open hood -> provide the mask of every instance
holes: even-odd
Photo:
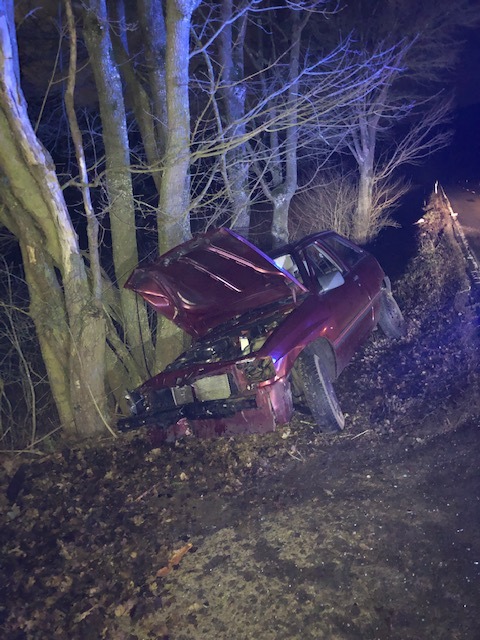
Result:
[[[124,286],[139,294],[158,312],[171,320],[188,333],[196,337],[202,336],[214,327],[249,310],[286,298],[294,298],[307,290],[292,275],[276,266],[272,259],[245,239],[228,229],[222,228],[202,234],[162,255],[155,262],[135,268]]]

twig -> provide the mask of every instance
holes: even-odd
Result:
[[[294,444],[289,450],[285,447],[285,451],[294,459],[298,461],[304,462],[305,458],[297,448]]]
[[[362,436],[372,431],[371,429],[367,429],[362,432],[358,434],[357,434],[350,439],[353,440]]]
[[[133,500],[133,502],[138,502],[144,498],[145,496],[151,492],[152,492],[158,487],[160,483],[157,483],[145,491],[143,493]]]

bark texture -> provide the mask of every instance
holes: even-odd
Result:
[[[159,250],[161,254],[191,237],[189,216],[190,194],[190,179],[189,175],[190,157],[190,111],[188,87],[189,75],[189,42],[192,13],[199,4],[198,0],[167,0],[166,7],[167,46],[166,51],[167,121],[167,135],[163,176],[159,201],[158,227],[159,237]],[[156,367],[160,368],[175,358],[184,346],[182,332],[170,322],[162,319],[157,334],[157,350]]]
[[[140,376],[130,382],[134,385],[138,384],[146,377],[153,351],[145,308],[136,298],[134,293],[123,288],[125,281],[138,263],[138,258],[133,190],[130,169],[130,152],[122,87],[117,65],[114,59],[105,0],[91,0],[85,13],[84,28],[84,37],[90,57],[99,99],[106,159],[106,180],[109,202],[109,213],[115,274],[120,293],[125,340],[136,363]]]
[[[222,109],[224,130],[227,138],[240,140],[245,137],[246,131],[245,111],[246,89],[244,78],[244,48],[247,18],[246,13],[232,25],[233,7],[233,0],[222,0],[221,11],[221,19],[224,25],[223,29],[220,35],[220,60],[222,71]],[[231,151],[227,152],[225,158],[227,191],[231,207],[231,226],[247,235],[250,224],[250,195],[248,186],[249,166],[246,155],[246,144],[238,144]]]
[[[89,436],[101,431],[105,416],[104,355],[99,324],[103,322],[92,299],[86,271],[79,249],[76,233],[73,228],[51,158],[37,138],[31,125],[16,71],[16,52],[9,34],[14,25],[9,25],[6,13],[0,13],[0,138],[0,172],[3,184],[1,195],[3,205],[0,219],[19,239],[25,263],[25,270],[31,297],[31,311],[37,330],[53,393],[64,428],[71,434]]]

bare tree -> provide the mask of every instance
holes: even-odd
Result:
[[[394,64],[385,67],[381,84],[368,93],[363,99],[351,104],[349,108],[343,111],[341,124],[346,145],[358,166],[358,201],[351,236],[359,242],[365,242],[374,237],[382,227],[391,224],[389,214],[404,192],[395,176],[399,168],[406,164],[415,164],[448,144],[452,133],[444,127],[448,123],[453,101],[437,96],[417,102],[410,96],[399,97],[394,90],[393,86],[405,69],[405,61],[410,45],[402,44],[397,49]],[[398,133],[398,124],[402,119],[407,127],[406,133]],[[426,103],[431,106],[425,111]]]
[[[341,124],[339,131],[358,167],[358,204],[352,236],[362,243],[372,237],[382,225],[390,223],[389,211],[398,199],[391,190],[396,183],[398,169],[404,165],[418,163],[449,143],[450,135],[446,129],[452,102],[439,87],[439,82],[444,87],[448,71],[453,69],[461,46],[458,29],[479,24],[480,8],[467,0],[462,0],[454,5],[447,0],[430,0],[420,3],[410,0],[400,3],[377,0],[359,0],[332,17],[329,31],[322,34],[328,39],[349,32],[356,43],[358,57],[370,57],[376,49],[392,48],[395,53],[392,63],[384,68],[381,82],[365,94],[364,98],[342,110],[340,116]]]
[[[320,164],[319,156],[330,157],[338,145],[339,115],[342,109],[359,100],[380,83],[384,66],[389,64],[393,54],[392,50],[381,51],[368,58],[360,59],[350,54],[348,39],[326,54],[302,48],[302,35],[309,22],[324,19],[323,2],[307,5],[293,5],[281,10],[275,9],[263,16],[256,32],[257,40],[250,34],[250,60],[254,70],[241,82],[246,91],[245,108],[239,109],[233,122],[222,119],[220,106],[224,100],[223,69],[218,79],[211,59],[202,47],[208,79],[203,87],[208,98],[193,131],[191,148],[192,168],[192,211],[216,208],[216,215],[210,216],[209,222],[224,214],[230,202],[231,176],[235,170],[248,168],[248,193],[243,186],[243,202],[247,194],[251,206],[261,198],[272,206],[272,235],[277,243],[287,242],[288,236],[288,214],[291,198],[297,189],[298,158]],[[327,142],[321,150],[312,140],[320,131]],[[272,49],[270,38],[265,44],[266,33],[273,33],[275,45]]]
[[[18,239],[22,253],[25,272],[30,294],[30,310],[34,320],[57,409],[64,428],[72,434],[92,435],[102,429],[106,414],[106,397],[104,379],[104,320],[92,293],[87,273],[52,160],[34,133],[19,81],[17,53],[11,35],[16,28],[9,17],[14,12],[2,10],[0,14],[0,130],[2,141],[0,148],[0,170],[2,181],[0,219]]]

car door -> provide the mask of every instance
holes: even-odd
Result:
[[[335,350],[337,361],[337,375],[344,368],[371,329],[373,322],[371,297],[367,288],[363,285],[360,277],[362,256],[360,255],[355,267],[349,267],[328,247],[322,246],[321,241],[317,240],[301,249],[301,257],[308,275],[310,290],[315,291],[319,310],[324,315],[326,308],[328,313],[328,327],[324,328],[323,334],[331,343]]]

